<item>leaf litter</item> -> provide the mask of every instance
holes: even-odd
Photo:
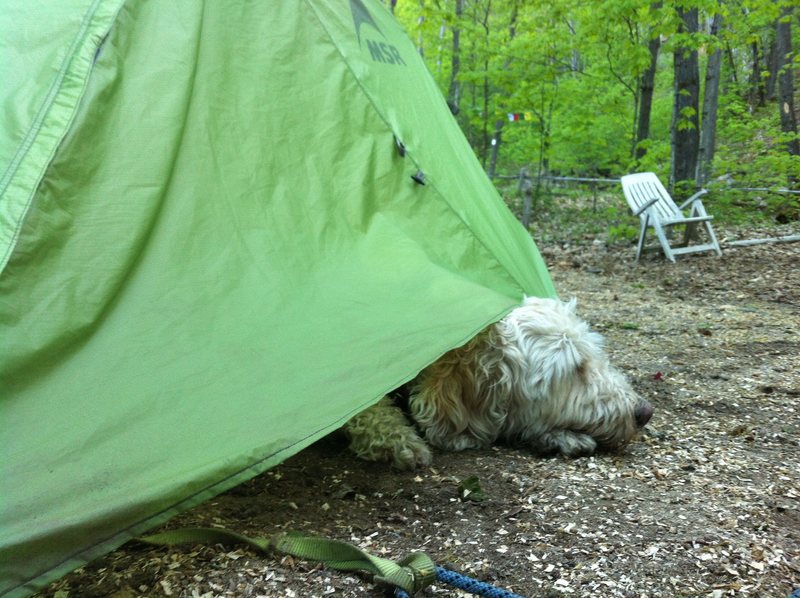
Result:
[[[727,250],[721,259],[708,255],[685,256],[673,265],[655,254],[633,263],[633,248],[592,243],[549,247],[542,251],[562,298],[577,297],[579,313],[606,337],[612,360],[628,374],[637,390],[655,405],[656,413],[641,437],[620,452],[576,459],[534,457],[525,451],[501,446],[489,450],[435,455],[434,466],[411,474],[355,459],[338,436],[326,438],[276,468],[172,520],[167,527],[222,526],[260,538],[288,530],[347,541],[382,557],[398,559],[412,551],[426,551],[438,564],[526,596],[699,597],[750,596],[784,598],[800,585],[800,440],[800,244],[764,245]],[[153,548],[132,543],[60,579],[39,595],[58,598],[106,596],[245,597],[377,597],[385,594],[362,575],[328,570],[316,564],[278,555],[260,555],[239,547],[208,546]],[[439,583],[423,591],[422,596],[467,596]],[[464,482],[473,477],[485,500],[466,500]]]

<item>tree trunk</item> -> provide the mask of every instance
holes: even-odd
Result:
[[[419,31],[417,43],[417,48],[420,56],[424,58],[425,54],[424,49],[424,42],[423,29],[422,29],[425,19],[424,15],[425,9],[425,0],[419,0],[420,13],[417,19],[417,23],[419,28]]]
[[[464,4],[464,0],[456,0],[455,9],[455,22],[452,31],[453,39],[452,44],[451,75],[447,101],[452,113],[456,116],[460,110],[461,94],[461,84],[459,79],[460,71],[460,25]]]
[[[496,169],[497,161],[502,138],[502,129],[505,123],[504,119],[498,119],[495,123],[495,127],[494,134],[491,140],[491,152],[489,168],[487,172],[490,178],[494,177]],[[509,41],[513,40],[516,34],[516,24],[518,13],[518,6],[516,0],[512,6],[512,10],[509,27]],[[504,62],[503,69],[504,71],[508,69],[512,60],[509,56]],[[485,112],[488,116],[488,103]]]
[[[769,75],[766,81],[765,88],[763,91],[763,100],[761,106],[765,105],[767,101],[772,101],[776,99],[778,73],[780,66],[778,60],[778,55],[776,43],[776,39],[771,39],[768,46],[767,54],[765,58]]]
[[[785,133],[794,136],[787,145],[788,152],[793,155],[800,155],[800,143],[797,138],[797,120],[793,104],[794,94],[792,42],[791,29],[793,7],[785,5],[776,26],[776,49],[779,66],[778,77],[778,99],[780,114],[781,129]]]
[[[491,116],[489,112],[490,94],[490,90],[488,74],[488,61],[486,61],[484,68],[484,73],[482,89],[483,98],[482,119],[482,136],[481,149],[480,153],[482,166],[486,169],[486,162],[489,157],[490,153],[496,157],[496,152],[494,145],[500,143],[500,131],[502,126],[502,122],[495,124],[496,134],[496,138],[490,136],[489,127],[489,120]],[[493,169],[490,173],[490,178],[494,174]]]
[[[748,99],[751,110],[765,105],[765,89],[761,74],[760,52],[758,41],[753,41],[750,48],[751,54],[751,74],[749,80],[749,90]]]
[[[489,178],[493,178],[495,175],[497,160],[502,138],[502,130],[505,120],[497,120],[495,123],[495,127],[494,134],[491,140],[491,150],[489,167],[487,171]]]
[[[737,68],[736,61],[734,57],[733,50],[729,42],[726,41],[726,53],[728,60],[728,69],[726,69],[730,74],[730,79],[737,88],[738,86],[738,81]]]
[[[540,154],[538,166],[538,179],[549,176],[550,170],[551,125],[552,119],[552,102],[547,112],[547,118],[539,117],[540,131]]]
[[[697,176],[697,184],[701,186],[707,181],[710,175],[715,149],[716,126],[722,56],[721,48],[718,44],[708,58],[706,70],[699,148]],[[722,14],[716,13],[713,19],[710,33],[712,37],[718,39],[722,23]]]
[[[690,48],[676,47],[674,55],[674,70],[675,76],[673,117],[671,135],[672,155],[670,180],[673,186],[683,181],[690,181],[694,179],[697,168],[699,141],[698,116],[699,100],[699,80],[698,51]],[[698,12],[696,8],[687,10],[679,8],[678,13],[682,20],[682,31],[689,34],[695,34],[698,30]]]
[[[657,66],[657,60],[661,44],[660,36],[656,35],[648,44],[651,60],[650,64],[642,76],[640,84],[640,91],[635,151],[635,157],[637,162],[643,158],[646,153],[647,149],[642,143],[649,138],[649,134],[653,96],[655,85],[655,78]]]
[[[490,148],[489,120],[491,117],[489,110],[490,102],[489,57],[485,55],[482,57],[483,63],[482,102],[481,118],[482,124],[482,140],[480,146],[480,158],[481,164],[486,170],[486,162],[489,156]],[[486,7],[480,22],[483,28],[486,40],[486,44],[488,47],[490,32],[489,25],[490,9]]]

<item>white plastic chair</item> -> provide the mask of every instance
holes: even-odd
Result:
[[[638,262],[644,247],[645,238],[648,227],[653,228],[666,256],[670,261],[675,262],[675,256],[688,253],[707,251],[714,251],[719,255],[723,254],[711,225],[712,216],[708,215],[699,197],[707,193],[707,189],[701,189],[678,207],[656,175],[650,171],[623,176],[621,180],[624,195],[633,213],[641,219],[641,226],[636,258]],[[676,225],[686,225],[683,242],[672,246],[668,236],[669,229]],[[689,245],[696,235],[697,224],[702,224],[707,232],[708,242],[703,244]],[[683,210],[690,206],[689,216],[684,215]]]

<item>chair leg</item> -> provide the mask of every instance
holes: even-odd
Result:
[[[697,224],[693,222],[686,225],[684,240],[684,245],[688,247],[693,240],[697,240]],[[700,200],[696,200],[692,205],[689,214],[690,217],[701,216],[707,216],[702,202]]]
[[[658,221],[654,221],[653,225],[657,236],[661,244],[663,250],[666,256],[670,261],[674,263],[676,261],[671,249],[670,245],[664,230],[660,223]]]
[[[645,216],[641,221],[640,233],[636,256],[637,263],[643,251],[648,224],[649,216]]]
[[[696,223],[688,223],[685,228],[683,243],[682,241],[683,246],[689,246],[691,242],[697,238],[696,231]]]
[[[704,224],[711,243],[712,244],[717,255],[721,257],[722,253],[719,244],[710,221],[706,221]]]

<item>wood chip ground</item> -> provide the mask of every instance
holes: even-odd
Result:
[[[674,265],[655,255],[633,264],[633,248],[591,244],[544,248],[543,253],[562,298],[577,297],[580,314],[605,336],[613,359],[657,410],[644,435],[622,452],[578,459],[536,458],[522,450],[500,447],[489,451],[436,455],[434,466],[412,474],[353,459],[340,439],[329,437],[267,473],[175,519],[169,526],[224,526],[245,534],[265,537],[285,529],[340,539],[391,559],[413,551],[425,551],[438,563],[529,597],[704,597],[743,596],[786,598],[800,581],[800,244],[764,245],[726,250],[722,258],[706,255],[683,257]],[[264,556],[236,547],[206,546],[159,549],[130,544],[52,584],[42,595],[56,598],[105,596],[244,597],[374,597],[386,595],[362,575],[339,573],[297,559]],[[459,500],[459,483],[476,475],[487,498],[483,503]],[[424,591],[423,596],[466,596],[438,584]]]

